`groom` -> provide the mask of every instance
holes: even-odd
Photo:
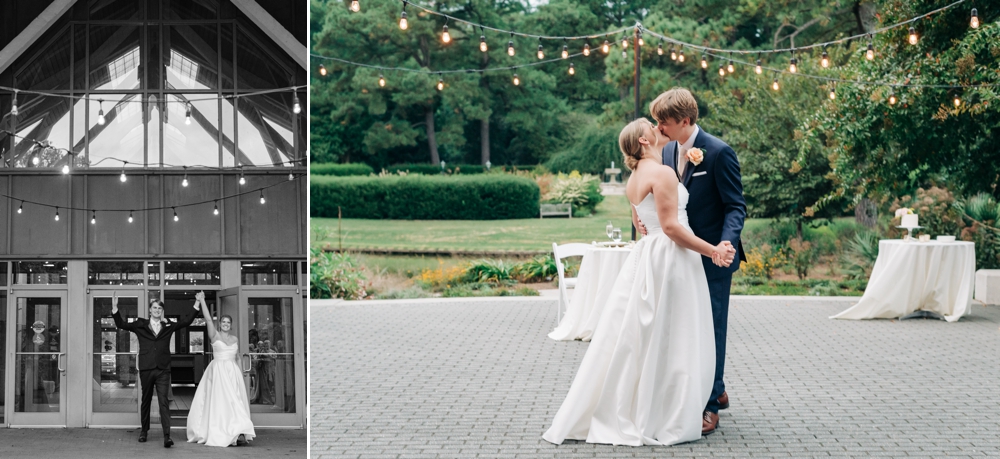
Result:
[[[141,411],[141,430],[138,442],[146,442],[150,423],[150,408],[154,387],[159,401],[159,411],[164,438],[164,447],[168,448],[173,445],[170,435],[170,413],[167,395],[171,382],[170,376],[171,364],[170,344],[174,332],[191,324],[200,308],[197,300],[192,312],[173,324],[163,316],[164,309],[162,301],[151,300],[149,310],[150,319],[137,318],[131,323],[125,321],[118,311],[118,299],[115,292],[112,301],[112,316],[118,329],[127,330],[135,334],[139,343],[139,353],[138,366],[140,377],[142,394]]]
[[[713,245],[725,240],[737,248],[740,257],[728,267],[717,267],[710,258],[702,257],[711,297],[716,347],[716,369],[713,389],[703,415],[703,436],[714,432],[718,425],[718,411],[730,407],[723,380],[729,300],[732,275],[739,267],[739,262],[746,260],[740,237],[746,215],[746,205],[743,195],[739,162],[733,149],[724,142],[700,129],[696,122],[698,118],[698,106],[693,96],[687,89],[674,88],[658,96],[650,105],[650,113],[657,123],[657,129],[672,140],[662,149],[663,164],[674,168],[681,182],[690,193],[687,208],[690,226],[694,234]],[[646,229],[633,213],[635,226],[642,234],[646,234]]]

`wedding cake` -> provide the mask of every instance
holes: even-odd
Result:
[[[905,228],[914,228],[919,226],[918,221],[918,214],[907,214],[906,215],[902,215],[901,220],[901,226]]]

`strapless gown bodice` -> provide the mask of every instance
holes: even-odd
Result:
[[[213,360],[218,361],[231,361],[236,362],[239,348],[238,342],[231,345],[229,345],[219,340],[212,342],[213,354]]]
[[[659,219],[653,194],[649,192],[639,204],[634,205],[639,220],[645,225],[648,235],[662,234],[663,232]],[[683,184],[678,183],[678,221],[685,227],[690,229],[688,220],[688,216],[686,208],[689,200],[689,194]]]

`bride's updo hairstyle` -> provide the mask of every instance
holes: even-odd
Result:
[[[652,123],[645,118],[638,118],[624,127],[619,136],[619,146],[624,158],[624,164],[630,171],[634,171],[639,161],[643,157],[642,149],[642,145],[638,140],[644,136],[647,128],[652,129]]]

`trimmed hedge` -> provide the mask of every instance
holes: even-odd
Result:
[[[426,176],[422,175],[379,177],[344,177],[312,176],[310,186],[311,216],[318,218],[337,218],[337,207],[341,206],[343,218],[422,220],[483,220],[536,218],[539,213],[540,189],[532,179],[507,174],[472,176]]]
[[[411,173],[429,175],[439,175],[443,172],[439,165],[429,164],[397,164],[385,168],[385,170],[391,173],[395,173],[399,171],[407,171]],[[456,164],[452,165],[446,163],[445,174],[481,174],[485,172],[485,167],[480,165]]]
[[[316,175],[345,176],[366,176],[374,173],[374,169],[369,165],[362,163],[339,164],[335,163],[314,163],[310,165],[310,173]]]

